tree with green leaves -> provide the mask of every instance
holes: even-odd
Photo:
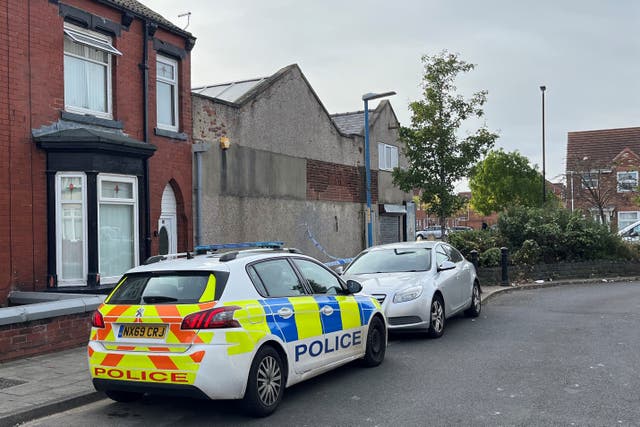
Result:
[[[507,153],[501,149],[492,151],[472,169],[469,183],[472,195],[470,202],[471,208],[483,215],[489,215],[494,212],[500,212],[512,206],[535,207],[540,207],[542,199],[541,191],[542,185],[542,175],[535,168],[531,166],[528,159],[516,151]],[[553,193],[547,190],[548,201],[554,200]]]
[[[484,126],[464,137],[459,137],[459,129],[467,119],[483,117],[483,107],[487,98],[487,91],[479,91],[467,99],[457,93],[455,82],[459,74],[468,72],[474,69],[475,65],[462,61],[457,55],[443,50],[441,53],[431,56],[426,55],[422,57],[424,72],[422,79],[423,99],[409,103],[409,108],[412,113],[411,126],[400,128],[400,139],[404,146],[404,152],[409,164],[407,169],[396,168],[393,172],[394,184],[404,191],[420,190],[420,200],[429,207],[429,212],[437,215],[444,230],[446,218],[460,209],[465,201],[454,192],[454,183],[467,176],[475,164],[494,144],[498,136],[490,131]]]

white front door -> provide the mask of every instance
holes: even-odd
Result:
[[[158,228],[159,250],[159,254],[164,255],[177,253],[177,241],[176,220],[175,216],[170,216],[161,216],[159,222]]]
[[[160,255],[177,253],[177,205],[174,192],[170,185],[167,184],[163,192],[161,207],[161,213],[158,226],[159,254],[162,254]]]

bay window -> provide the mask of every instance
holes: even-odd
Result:
[[[100,174],[98,178],[98,215],[99,267],[102,283],[107,283],[117,280],[119,276],[127,270],[138,264],[138,237],[137,198],[137,180],[133,177]]]
[[[58,231],[56,235],[56,250],[58,254],[57,261],[58,280],[61,285],[71,285],[84,283],[87,272],[87,248],[86,203],[86,176],[81,173],[57,173],[56,178],[56,227]]]

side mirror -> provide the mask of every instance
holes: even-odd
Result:
[[[341,275],[342,275],[344,271],[344,267],[343,266],[339,266],[335,268],[335,270],[336,274]]]
[[[354,280],[348,280],[346,283],[348,292],[351,294],[355,294],[361,292],[362,290],[362,285],[358,282]]]
[[[446,270],[450,270],[456,268],[456,264],[452,262],[447,260],[448,261],[445,261],[437,267],[438,272]]]

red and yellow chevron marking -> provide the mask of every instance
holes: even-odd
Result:
[[[118,341],[113,324],[147,323],[154,324],[158,323],[167,324],[169,329],[165,338],[165,344],[171,344],[171,346],[154,345],[146,346],[123,344],[115,347],[111,346],[109,348],[114,350],[131,351],[172,352],[185,352],[190,344],[210,343],[214,335],[213,331],[182,330],[181,325],[183,318],[192,313],[209,309],[215,306],[215,301],[196,304],[170,305],[114,305],[104,304],[98,308],[105,321],[105,328],[93,328],[91,334],[91,340],[114,344]],[[143,310],[143,316],[135,316],[139,309]]]
[[[190,355],[152,355],[102,352],[89,349],[91,373],[94,378],[115,379],[134,381],[185,384],[193,384],[201,361],[205,355],[205,351],[199,351]]]

